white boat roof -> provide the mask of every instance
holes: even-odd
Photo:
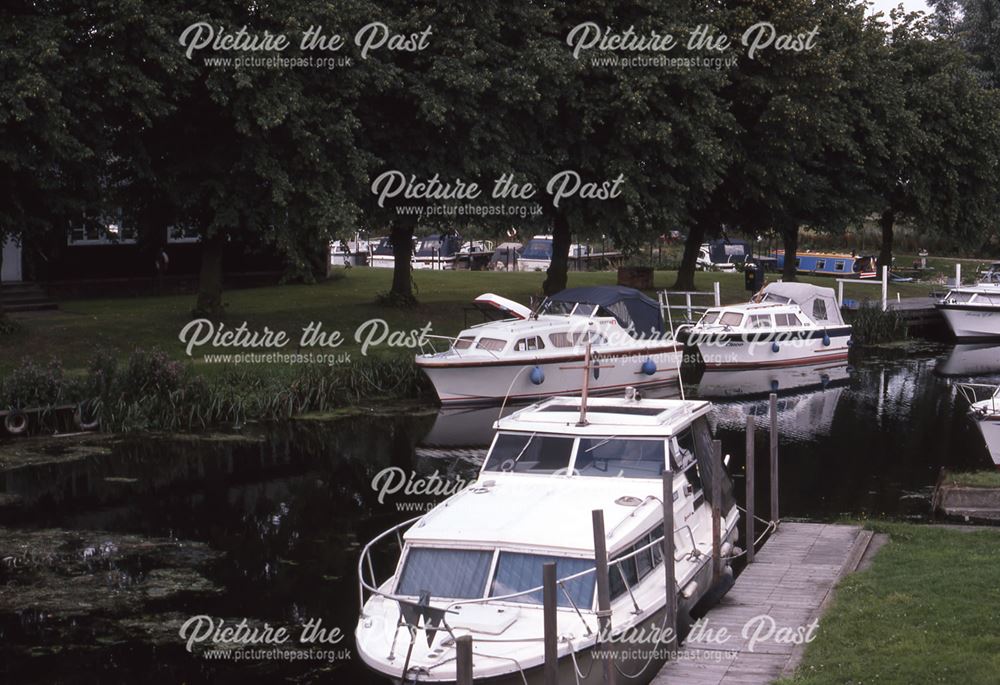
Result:
[[[618,498],[629,497],[645,500],[649,496],[661,497],[661,481],[657,479],[582,477],[498,473],[490,472],[482,475],[477,483],[451,497],[426,515],[403,535],[408,543],[460,547],[512,548],[522,551],[561,551],[593,556],[592,510],[603,509],[609,552],[613,553],[648,527],[647,517],[662,517],[660,502],[651,502],[639,507],[615,503]],[[675,479],[675,487],[683,487],[682,479]]]
[[[556,397],[517,411],[495,422],[495,430],[504,431],[555,433],[570,436],[598,436],[665,437],[678,433],[698,417],[708,413],[711,407],[710,402],[697,400],[655,399],[630,400],[615,398],[587,398],[587,426],[578,426],[580,397]]]
[[[566,329],[583,330],[576,328],[591,321],[595,325],[619,326],[617,320],[610,316],[606,317],[575,315],[541,314],[537,318],[521,319],[512,318],[482,323],[461,331],[458,337],[469,336],[476,336],[492,334],[511,336],[515,335],[520,336],[553,330]]]

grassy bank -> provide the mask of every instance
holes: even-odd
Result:
[[[890,535],[891,541],[879,551],[870,570],[850,575],[840,583],[833,603],[821,621],[818,636],[807,648],[803,660],[794,677],[780,681],[784,685],[843,685],[851,683],[881,683],[907,685],[922,683],[957,683],[972,685],[996,683],[1000,669],[1000,530],[965,530],[907,524],[873,523],[870,527]]]
[[[943,484],[964,487],[1000,488],[1000,470],[993,471],[955,472],[948,473]]]
[[[303,326],[320,321],[325,331],[340,331],[346,340],[336,351],[357,354],[360,348],[353,335],[361,324],[373,318],[383,318],[393,330],[416,330],[431,322],[433,334],[452,335],[464,327],[466,314],[470,324],[482,320],[475,312],[467,311],[474,296],[490,291],[524,303],[541,292],[543,273],[419,272],[414,275],[420,306],[406,311],[375,306],[376,293],[388,290],[391,282],[391,270],[358,268],[348,271],[344,277],[316,285],[292,285],[228,291],[223,298],[228,308],[222,323],[235,327],[245,321],[251,329],[285,330],[293,341],[283,350],[294,352]],[[26,356],[41,361],[57,357],[70,375],[86,368],[99,348],[122,356],[136,349],[161,349],[172,359],[189,361],[207,375],[220,373],[224,364],[209,364],[197,353],[189,358],[177,335],[190,320],[194,296],[179,296],[66,300],[56,312],[18,316],[19,332],[0,337],[0,374],[15,369]],[[718,279],[724,303],[746,300],[742,274],[697,273],[696,287],[708,291]],[[569,286],[613,284],[617,276],[612,272],[570,273]],[[903,297],[926,295],[926,285],[902,284],[891,288],[893,298],[898,291]],[[659,289],[672,285],[676,273],[663,271],[655,273],[655,286]],[[851,286],[847,295],[854,298],[878,295],[875,287]],[[410,356],[412,350],[388,349],[383,345],[368,350]],[[819,277],[802,280],[833,287],[833,279]]]

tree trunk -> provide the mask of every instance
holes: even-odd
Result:
[[[394,260],[393,277],[390,295],[394,301],[400,304],[414,304],[416,300],[413,294],[411,264],[415,223],[410,217],[405,217],[394,220],[390,234],[393,250]]]
[[[783,241],[784,251],[783,280],[787,282],[793,282],[797,280],[797,253],[799,232],[799,228],[797,224],[791,224],[781,228],[781,233]]]
[[[671,289],[681,291],[695,291],[695,286],[694,278],[697,265],[697,259],[708,229],[708,222],[703,218],[697,218],[691,225],[685,244],[682,260],[678,271],[676,280]]]
[[[222,302],[223,282],[223,266],[222,261],[225,236],[217,231],[216,235],[201,240],[202,249],[199,279],[199,291],[195,308],[193,312],[194,316],[201,316],[210,317],[221,316],[224,310]]]
[[[2,273],[3,263],[3,255],[6,238],[1,232],[0,235],[0,273]],[[0,321],[4,320],[5,314],[4,307],[3,288],[3,284],[0,280]]]
[[[895,213],[891,208],[885,210],[882,214],[880,220],[880,224],[882,232],[882,241],[878,261],[880,275],[883,265],[891,269],[892,261],[892,255],[894,236]]]
[[[561,211],[557,211],[553,217],[553,249],[552,256],[545,280],[543,284],[543,293],[548,296],[566,289],[568,277],[568,261],[571,239],[568,217]]]

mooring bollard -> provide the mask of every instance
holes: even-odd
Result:
[[[471,635],[461,635],[456,640],[456,677],[457,685],[473,685],[473,644]]]
[[[715,462],[712,469],[711,498],[712,532],[713,576],[713,582],[718,581],[721,576],[722,567],[721,550],[721,505],[722,457],[721,441],[713,439],[713,453]]]
[[[595,646],[599,651],[603,674],[603,684],[608,685],[613,685],[613,667],[609,650],[605,650],[603,643],[604,638],[610,637],[611,623],[609,579],[609,570],[603,510],[598,509],[592,511],[592,519],[594,543],[598,606],[598,638]]]
[[[544,685],[558,685],[558,654],[557,631],[557,578],[555,562],[548,562],[543,565],[543,618],[544,652]]]
[[[754,511],[755,504],[754,500],[755,490],[754,476],[755,460],[755,416],[747,414],[746,420],[746,531],[746,546],[747,563],[753,563],[755,555],[755,534]]]
[[[778,436],[777,413],[777,397],[776,393],[771,393],[769,399],[770,429],[770,479],[771,501],[771,522],[777,527],[779,520],[779,483],[778,460]]]
[[[666,646],[669,652],[675,647],[677,639],[677,597],[675,559],[674,534],[673,483],[674,473],[668,470],[663,473],[663,497],[662,501],[663,515],[663,536],[662,551],[664,563],[666,596],[665,613],[665,629],[670,631]]]

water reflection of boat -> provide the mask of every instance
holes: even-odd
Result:
[[[662,472],[675,470],[673,504],[675,520],[676,568],[679,615],[685,615],[701,598],[732,583],[727,560],[723,576],[713,581],[710,498],[701,485],[723,477],[723,560],[735,549],[738,515],[727,478],[713,455],[707,401],[590,399],[583,413],[580,398],[555,398],[520,410],[500,421],[478,480],[425,515],[388,530],[364,547],[358,569],[364,603],[355,636],[361,660],[377,671],[398,681],[456,682],[456,638],[472,634],[475,647],[475,678],[498,684],[540,682],[543,657],[542,564],[557,561],[560,575],[556,635],[576,634],[576,639],[560,643],[560,681],[573,682],[579,658],[589,664],[599,634],[592,510],[605,511],[610,573],[611,641],[628,635],[631,648],[642,642],[637,659],[622,659],[620,671],[639,674],[619,682],[648,682],[658,669],[660,650],[649,650],[648,635],[662,636],[667,595],[663,581]],[[376,578],[371,561],[375,543],[398,540],[400,559],[391,577]]]
[[[714,417],[718,426],[730,430],[742,430],[748,415],[756,416],[759,429],[768,423],[769,407],[767,396],[773,392],[778,394],[777,409],[779,431],[783,437],[809,439],[829,434],[840,399],[850,379],[849,367],[845,364],[793,368],[759,369],[731,372],[705,370],[697,389],[699,397],[732,399],[714,404]]]
[[[760,368],[737,371],[706,369],[697,386],[698,397],[709,399],[718,399],[764,395],[771,393],[800,392],[817,389],[821,390],[833,386],[846,383],[850,380],[849,365],[845,362],[837,364],[825,364],[791,367]]]
[[[958,344],[953,347],[946,359],[935,367],[935,372],[942,376],[974,376],[1000,374],[1000,346],[993,344]]]

